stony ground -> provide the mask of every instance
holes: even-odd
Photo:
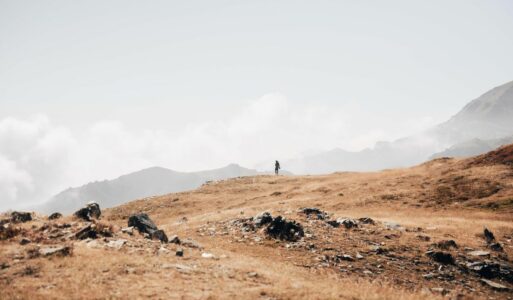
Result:
[[[504,150],[468,160],[440,159],[412,168],[371,173],[342,173],[320,176],[267,176],[247,177],[206,184],[198,190],[135,201],[119,207],[103,210],[101,216],[85,213],[85,219],[69,216],[52,219],[34,213],[29,216],[4,214],[0,219],[0,299],[75,298],[93,299],[114,298],[199,299],[334,299],[426,299],[439,298],[462,299],[513,299],[513,171],[510,160],[512,151]],[[154,222],[155,228],[128,227],[130,217],[144,212]],[[156,230],[163,230],[168,236],[164,239]]]

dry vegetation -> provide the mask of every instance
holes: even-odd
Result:
[[[104,211],[100,221],[93,221],[102,233],[97,239],[76,240],[73,235],[88,223],[68,217],[50,221],[40,215],[30,222],[15,224],[0,233],[0,287],[2,299],[78,298],[275,299],[428,299],[447,297],[458,299],[512,299],[513,291],[497,291],[482,282],[483,277],[465,268],[465,264],[473,262],[496,262],[510,267],[513,254],[513,170],[510,163],[513,146],[468,160],[438,159],[413,168],[370,173],[339,173],[321,176],[268,176],[246,177],[206,184],[198,190],[135,201],[122,206]],[[304,230],[304,237],[295,242],[272,239],[266,236],[264,228],[254,227],[252,217],[264,211],[300,223]],[[136,232],[132,235],[121,231],[131,214],[146,212],[168,236],[177,235],[183,242],[165,244],[145,238]],[[357,227],[348,229],[343,225],[335,228],[325,222],[342,217],[353,219],[371,217],[376,224],[358,223]],[[41,249],[50,245],[68,246],[71,253],[61,255],[41,255]],[[455,264],[442,264],[425,254],[430,250],[451,254]],[[482,236],[485,227],[491,230],[504,251],[494,251]],[[300,212],[303,207],[316,207],[330,215],[326,220]],[[507,288],[513,288],[513,284],[502,277],[491,279]],[[470,254],[475,249],[489,252],[488,257],[475,257]],[[453,240],[457,246],[433,245],[446,240]],[[184,252],[183,258],[174,254],[182,248]],[[19,245],[23,238],[31,241],[25,245]],[[114,243],[125,239],[121,246]]]

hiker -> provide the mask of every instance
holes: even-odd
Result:
[[[280,164],[276,159],[275,164],[275,174],[277,175],[279,174],[279,170],[281,167],[280,168]]]

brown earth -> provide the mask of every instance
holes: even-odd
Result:
[[[95,299],[111,298],[200,299],[333,299],[433,299],[445,297],[456,299],[511,299],[513,284],[513,169],[509,163],[511,146],[483,156],[462,160],[444,158],[428,162],[416,167],[371,173],[338,173],[320,176],[260,176],[239,178],[207,184],[196,190],[140,200],[105,211],[99,221],[93,220],[99,236],[95,239],[76,239],[75,234],[90,222],[76,220],[71,216],[49,221],[43,216],[35,215],[33,221],[11,224],[6,221],[0,234],[0,290],[2,299],[74,298]],[[263,211],[299,222],[305,234],[294,241],[274,239],[266,234],[267,225],[256,227],[252,217]],[[168,236],[178,235],[182,242],[161,244],[136,232],[132,235],[122,232],[131,214],[146,212]],[[300,208],[313,207],[326,212],[328,216],[322,220],[315,214],[306,215]],[[342,218],[354,221],[357,227],[333,226],[327,223]],[[66,250],[46,256],[47,247],[67,246]],[[495,241],[486,241],[483,232],[485,227],[495,234]],[[490,287],[483,278],[502,286]],[[183,248],[183,258],[174,253]],[[19,244],[23,238],[31,241],[24,245]],[[372,218],[374,224],[366,220],[358,220],[365,217]]]

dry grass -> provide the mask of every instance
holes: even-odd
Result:
[[[171,299],[335,299],[434,299],[442,296],[428,289],[434,287],[449,287],[451,297],[476,298],[492,297],[505,299],[511,295],[495,292],[472,280],[476,292],[470,292],[452,283],[422,280],[421,273],[386,265],[381,276],[360,276],[355,272],[344,273],[335,268],[312,268],[316,255],[300,249],[288,249],[283,242],[266,241],[257,243],[237,232],[224,233],[223,224],[237,218],[252,216],[265,210],[299,221],[315,231],[317,244],[335,246],[341,249],[363,249],[362,239],[374,239],[399,252],[406,259],[427,249],[430,243],[453,238],[461,247],[483,248],[483,240],[478,237],[485,226],[493,231],[504,247],[507,255],[512,256],[513,208],[508,199],[513,199],[513,179],[511,167],[503,165],[469,165],[468,161],[440,159],[409,169],[388,170],[374,173],[339,173],[321,176],[289,177],[261,176],[240,178],[208,184],[197,190],[137,201],[105,211],[102,222],[119,237],[129,215],[136,212],[146,212],[169,235],[176,234],[181,238],[191,238],[202,244],[205,250],[186,248],[184,258],[174,256],[177,245],[168,245],[171,254],[158,254],[159,242],[145,240],[138,235],[125,237],[137,246],[119,249],[91,248],[84,242],[75,242],[73,257],[22,259],[28,248],[17,244],[20,236],[0,243],[0,262],[9,264],[8,268],[0,269],[1,299],[35,299],[44,298],[67,299],[142,298]],[[394,221],[408,228],[422,227],[422,234],[429,235],[432,242],[419,242],[416,231],[398,233],[389,240],[383,237],[389,233],[381,228],[350,232],[331,230],[299,216],[296,211],[302,207],[319,207],[335,217],[370,217],[379,221]],[[40,219],[20,226],[25,229],[42,226],[49,222]],[[202,251],[213,253],[219,260],[201,258]],[[73,222],[70,218],[52,222],[57,224]],[[369,255],[366,262],[381,258]],[[174,264],[184,265],[185,269],[177,268]],[[214,227],[214,234],[209,233],[210,227]],[[360,267],[356,261],[353,267]],[[28,237],[37,240],[35,235]]]

